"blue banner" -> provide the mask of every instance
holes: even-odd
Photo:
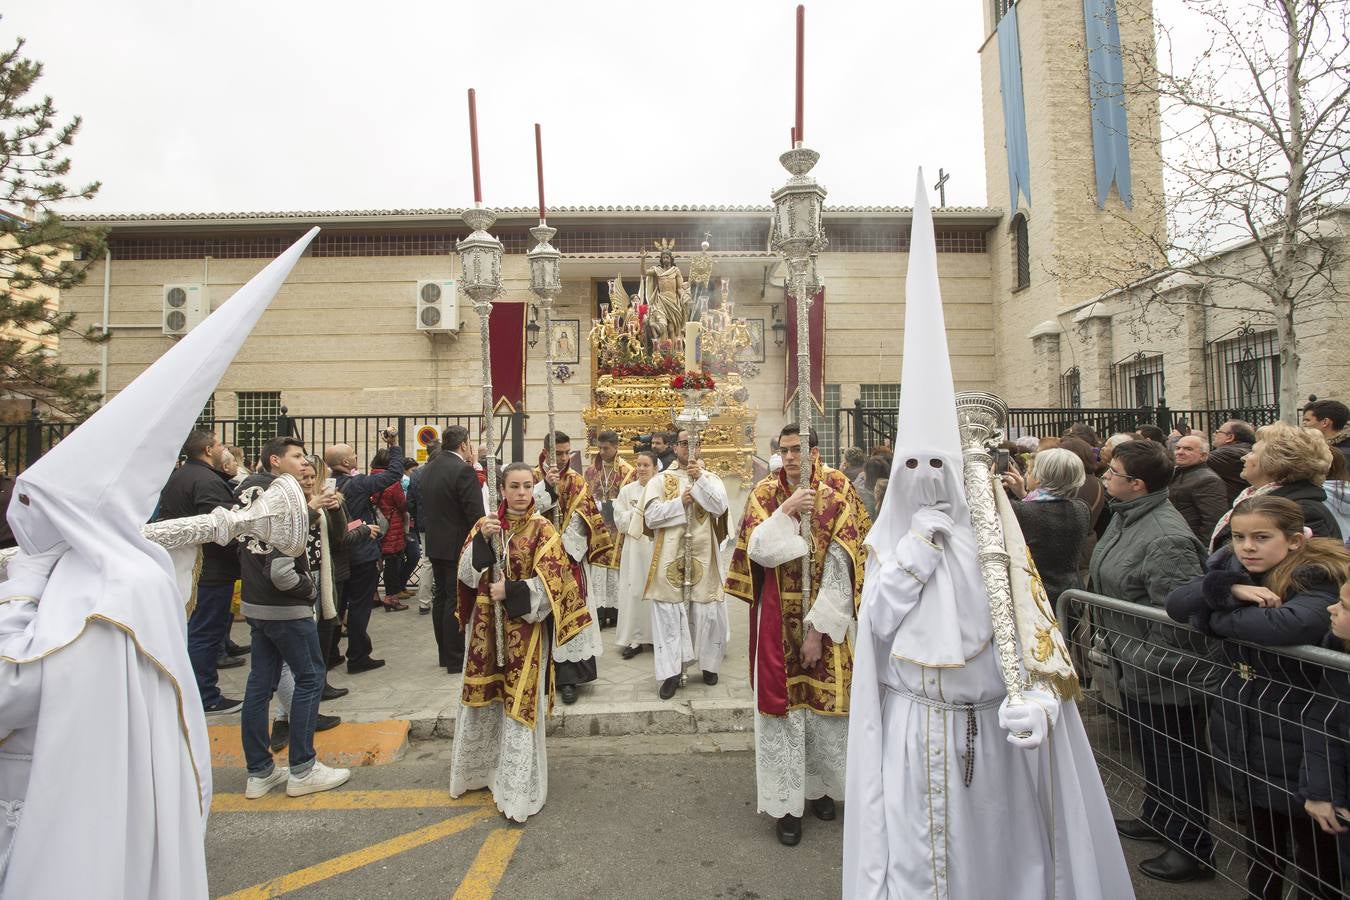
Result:
[[[1098,208],[1104,208],[1113,181],[1126,208],[1131,210],[1133,204],[1128,135],[1123,89],[1124,78],[1119,27],[1115,0],[1083,0],[1097,199]]]
[[[1017,5],[1012,5],[998,23],[997,36],[999,51],[1000,78],[1005,130],[1005,145],[1007,154],[1010,200],[1008,214],[1010,218],[1017,212],[1019,190],[1030,206],[1031,200],[1028,145],[1017,20]]]

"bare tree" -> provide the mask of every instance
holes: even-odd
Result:
[[[1300,398],[1298,330],[1318,315],[1318,308],[1337,301],[1338,283],[1345,278],[1344,229],[1350,213],[1350,0],[1176,0],[1178,20],[1156,24],[1156,47],[1125,46],[1121,50],[1125,84],[1106,87],[1121,92],[1131,112],[1156,109],[1158,122],[1132,123],[1130,138],[1163,160],[1163,195],[1136,187],[1134,211],[1114,214],[1135,244],[1114,261],[1095,263],[1093,273],[1143,304],[1199,303],[1214,309],[1237,310],[1275,326],[1280,352],[1279,412],[1288,422],[1295,419]],[[1184,274],[1200,284],[1199,291],[1157,291],[1171,274]],[[1151,0],[1119,0],[1119,18],[1151,15]]]
[[[94,371],[77,373],[54,361],[52,340],[64,337],[98,342],[107,338],[101,331],[75,328],[73,313],[62,313],[49,299],[83,281],[89,264],[102,253],[103,237],[99,232],[66,224],[52,207],[69,200],[93,198],[99,184],[70,189],[62,181],[71,166],[66,154],[80,126],[79,116],[61,125],[51,97],[34,100],[27,96],[43,73],[41,63],[22,57],[23,40],[19,38],[9,51],[0,51],[0,390],[11,396],[29,397],[70,415],[88,412],[98,401]]]

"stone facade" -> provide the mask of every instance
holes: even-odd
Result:
[[[415,287],[418,280],[452,278],[459,270],[449,242],[466,230],[451,213],[429,215],[420,233],[444,233],[447,252],[401,254],[421,249],[392,214],[365,216],[322,214],[289,216],[285,227],[250,216],[190,221],[141,216],[101,220],[111,231],[109,393],[114,394],[174,343],[160,328],[163,285],[177,282],[204,283],[214,310],[285,244],[313,223],[321,226],[330,243],[302,259],[223,379],[214,401],[217,418],[234,417],[237,392],[280,392],[282,404],[294,415],[407,413],[470,414],[479,407],[478,318],[461,295],[459,335],[427,335],[415,329]],[[837,212],[826,217],[827,233],[838,233],[837,250],[820,255],[819,269],[826,283],[827,339],[826,378],[850,404],[863,383],[895,383],[900,370],[908,214],[902,210],[871,210],[864,213]],[[995,385],[989,255],[979,249],[997,211],[938,211],[939,259],[957,387],[991,390]],[[764,361],[748,382],[759,414],[757,448],[766,454],[768,437],[792,417],[782,412],[787,350],[774,344],[774,305],[782,315],[782,266],[765,250],[719,250],[719,234],[767,228],[768,209],[705,214],[693,227],[713,232],[714,278],[728,277],[737,315],[764,321]],[[688,215],[674,210],[638,214],[555,211],[550,217],[564,249],[568,232],[603,250],[564,256],[562,295],[554,302],[555,320],[577,320],[583,342],[595,313],[596,283],[619,274],[637,279],[638,247],[623,243],[630,235],[688,232]],[[514,235],[533,223],[524,211],[505,212],[493,232],[504,238],[508,250],[502,267],[507,300],[529,300],[529,265]],[[594,372],[584,349],[569,381],[554,388],[560,429],[582,434],[580,411],[588,404]],[[544,347],[542,341],[527,354],[527,456],[537,451],[544,429]],[[95,262],[84,285],[65,294],[62,303],[85,323],[101,317],[105,263]],[[99,366],[99,350],[72,343],[63,348],[63,361],[78,368]],[[687,272],[688,244],[677,251],[677,261]]]

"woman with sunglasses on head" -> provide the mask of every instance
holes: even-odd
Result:
[[[1320,643],[1330,626],[1329,605],[1336,603],[1340,586],[1350,579],[1350,552],[1339,540],[1312,538],[1299,505],[1290,499],[1266,495],[1238,501],[1230,520],[1231,540],[1208,560],[1206,574],[1175,590],[1167,599],[1168,615],[1222,641],[1223,659],[1228,663],[1215,700],[1210,705],[1210,745],[1220,783],[1233,795],[1240,816],[1245,811],[1251,861],[1247,880],[1250,897],[1277,898],[1284,896],[1284,861],[1294,859],[1300,896],[1326,897],[1341,896],[1335,837],[1321,829],[1306,815],[1298,798],[1304,723],[1319,675],[1286,658],[1249,645],[1284,646]]]

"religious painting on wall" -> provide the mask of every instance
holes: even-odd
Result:
[[[560,364],[579,364],[579,319],[559,319],[552,322],[553,341],[553,362]]]
[[[764,334],[765,320],[761,318],[750,318],[745,321],[750,337],[749,345],[737,353],[736,358],[737,362],[748,362],[763,363],[765,359]]]

